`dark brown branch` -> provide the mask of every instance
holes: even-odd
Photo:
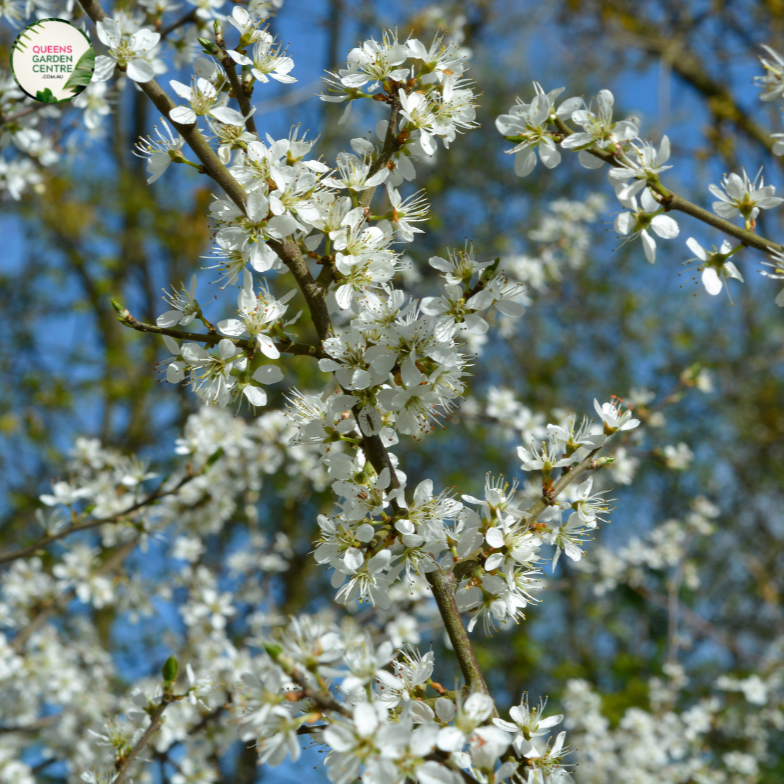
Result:
[[[773,150],[773,142],[768,131],[759,125],[743,107],[738,104],[727,85],[718,81],[708,72],[699,56],[684,41],[683,28],[678,32],[662,35],[660,23],[653,23],[637,10],[634,4],[611,2],[604,3],[606,11],[624,16],[621,37],[639,49],[658,58],[678,76],[707,99],[707,106],[717,124],[724,122],[730,122],[749,139],[757,143],[769,153]]]
[[[293,241],[287,239],[282,241],[271,240],[267,243],[278,255],[294,277],[307,302],[319,339],[323,341],[332,334],[332,328],[326,301],[327,287],[314,280],[303,255],[299,248]]]
[[[215,152],[198,129],[197,124],[183,125],[169,119],[171,110],[175,108],[175,104],[158,83],[153,79],[145,83],[138,83],[138,87],[146,94],[162,114],[184,138],[198,158],[211,178],[225,191],[228,196],[243,212],[247,195],[244,189],[236,180],[222,163]],[[78,0],[92,21],[96,23],[107,17],[97,0]]]
[[[388,452],[379,435],[369,436],[365,435],[359,425],[359,406],[354,406],[353,411],[354,417],[358,424],[359,431],[362,435],[362,448],[368,461],[373,467],[377,474],[381,474],[384,469],[388,469],[390,473],[392,488],[399,488],[400,486],[395,469],[392,463]]]
[[[124,308],[118,308],[119,315],[118,320],[125,325],[137,331],[145,333],[165,335],[181,340],[198,342],[216,346],[222,340],[227,339],[240,348],[253,351],[258,349],[258,345],[250,340],[221,335],[214,333],[195,333],[169,328],[165,328],[138,321]],[[278,342],[274,344],[281,353],[319,358],[326,357],[325,352],[319,346],[298,344],[293,342]]]
[[[333,275],[326,267],[320,275],[318,281],[314,279],[298,246],[290,240],[269,241],[269,245],[293,274],[307,302],[319,339],[323,341],[333,333],[325,298]],[[208,174],[222,187],[232,201],[244,212],[247,193],[222,163],[194,124],[187,126],[173,123],[199,159]],[[461,667],[472,673],[471,682],[476,686],[485,682],[473,672],[476,662],[453,595],[450,601],[445,587],[433,590],[442,594],[443,601],[438,606],[445,613],[444,624],[450,626],[460,645],[455,648]],[[393,487],[399,485],[388,454],[380,436],[363,436],[363,448],[368,459],[378,472],[389,466]],[[400,146],[396,128],[400,102],[393,100],[389,124],[382,151],[371,169],[373,174],[388,163],[394,153]],[[167,118],[174,104],[156,81],[152,80],[138,85]],[[101,21],[106,15],[97,0],[79,0],[86,13],[95,22]],[[363,194],[360,203],[367,207],[372,195]],[[462,659],[470,654],[470,661],[466,664]]]

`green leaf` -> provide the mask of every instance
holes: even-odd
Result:
[[[26,38],[28,40],[31,34],[35,35],[40,34],[43,28],[42,25],[44,20],[32,24],[20,33],[12,46],[12,51],[18,50],[22,51],[26,50],[27,46]]]
[[[202,46],[205,52],[209,54],[215,54],[219,51],[215,43],[205,38],[200,37],[196,39]]]
[[[283,651],[282,647],[276,644],[272,643],[264,643],[264,647],[268,654],[276,661],[280,655]]]
[[[489,267],[485,269],[484,278],[487,280],[491,279],[497,271],[500,264],[501,258],[497,257]]]
[[[35,97],[37,101],[44,103],[58,103],[58,99],[55,97],[50,88],[47,88],[43,91],[38,91]]]
[[[205,470],[209,469],[213,465],[221,458],[224,452],[223,447],[219,447],[216,451],[212,453],[206,462],[205,466]]]
[[[162,675],[165,682],[169,683],[173,683],[177,678],[179,667],[177,659],[172,654],[165,662],[162,667]]]
[[[91,82],[95,65],[95,53],[92,48],[88,48],[77,62],[71,75],[65,84],[64,89],[69,90],[75,93],[81,92]]]

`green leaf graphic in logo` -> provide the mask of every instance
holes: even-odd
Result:
[[[69,90],[76,94],[84,90],[91,81],[95,64],[95,51],[91,48],[84,52],[76,64],[72,73],[64,86],[63,90]]]
[[[37,35],[43,30],[43,22],[49,20],[40,20],[37,22],[33,23],[20,33],[12,46],[12,51],[18,50],[21,51],[25,51],[27,47],[27,40],[31,34]]]
[[[55,97],[50,88],[46,88],[44,91],[39,91],[36,93],[35,100],[44,103],[58,103],[58,99]]]

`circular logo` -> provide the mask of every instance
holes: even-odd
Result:
[[[66,20],[54,18],[40,20],[24,28],[15,40],[11,52],[11,66],[16,82],[27,95],[37,101],[45,103],[57,103],[70,100],[86,88],[92,79],[95,63],[95,54],[89,39],[85,33]]]

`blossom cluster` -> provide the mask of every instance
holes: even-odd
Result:
[[[609,163],[608,179],[622,208],[614,220],[614,228],[625,244],[640,239],[647,262],[655,263],[658,238],[673,239],[679,235],[680,227],[672,215],[674,194],[662,184],[661,174],[672,168],[670,139],[664,134],[658,147],[641,137],[640,121],[635,115],[619,120],[614,118],[614,96],[609,89],[600,90],[594,105],[577,96],[557,103],[565,87],[545,92],[539,83],[534,82],[534,98],[528,103],[519,98],[509,111],[495,119],[499,134],[515,145],[506,152],[514,155],[514,170],[523,178],[534,170],[538,158],[546,168],[553,169],[562,161],[562,151],[577,152],[580,164],[589,169],[598,169]],[[780,207],[784,199],[775,195],[775,186],[765,184],[760,172],[752,179],[744,171],[725,175],[720,184],[710,186],[715,214],[726,221],[742,218],[745,229],[754,231],[760,211]],[[709,294],[719,294],[730,279],[745,280],[730,258],[746,245],[742,242],[735,246],[725,239],[719,249],[706,250],[695,238],[688,238],[687,245],[694,254],[704,287]],[[769,47],[764,47],[773,59],[760,58],[768,74],[754,80],[766,89],[761,97],[764,102],[780,98],[781,57]],[[772,270],[761,273],[768,277],[780,280],[784,267],[780,250],[771,244],[767,249],[771,256],[764,263]],[[784,145],[777,141],[773,151],[779,155]],[[783,292],[775,303],[784,307]]]
[[[431,679],[436,665],[432,651],[424,654],[411,645],[397,652],[387,640],[375,646],[369,634],[354,628],[328,627],[318,619],[302,615],[265,645],[266,654],[254,659],[252,670],[241,677],[236,700],[243,740],[256,742],[261,761],[278,766],[288,756],[295,762],[300,755],[299,735],[306,731],[313,742],[329,751],[324,761],[333,784],[348,784],[358,777],[375,782],[401,782],[407,779],[424,784],[457,784],[463,780],[460,770],[468,771],[479,782],[499,782],[513,776],[519,781],[565,784],[572,781],[565,758],[570,754],[563,731],[551,742],[546,737],[563,719],[562,715],[543,717],[542,707],[530,709],[526,698],[510,711],[510,721],[499,719],[492,698],[483,692],[449,693]]]
[[[665,665],[665,678],[650,678],[648,705],[626,709],[618,723],[612,724],[602,710],[601,697],[586,680],[574,679],[567,682],[564,703],[567,718],[565,724],[579,749],[577,758],[580,780],[592,784],[621,782],[629,779],[664,784],[694,780],[718,784],[742,784],[759,779],[761,761],[770,756],[769,740],[781,725],[782,715],[776,704],[781,682],[780,652],[776,652],[779,659],[772,659],[764,678],[756,676],[741,681],[719,678],[713,686],[712,693],[681,709],[676,706],[683,697],[689,680],[680,665]],[[730,738],[734,749],[717,755],[711,751],[711,738]],[[735,700],[731,692],[741,692],[744,696]]]
[[[298,130],[279,140],[256,131],[252,98],[260,84],[294,82],[294,60],[265,27],[271,4],[254,2],[224,17],[220,0],[192,2],[201,37],[185,33],[173,44],[181,65],[193,65],[190,82],[169,81],[173,98],[158,130],[135,145],[154,183],[174,165],[189,165],[224,187],[208,208],[214,244],[188,285],[170,289],[155,324],[140,324],[122,305],[115,305],[123,325],[161,335],[170,355],[164,364],[166,382],[187,384],[205,406],[189,419],[176,450],[186,464],[162,480],[143,463],[88,440],[78,441],[67,478],[42,495],[44,547],[67,539],[51,564],[27,547],[3,577],[0,689],[7,705],[26,705],[12,717],[24,730],[61,705],[67,728],[40,736],[47,756],[65,759],[84,782],[112,782],[148,743],[163,757],[182,746],[172,784],[211,784],[219,779],[213,753],[235,739],[255,743],[260,761],[274,766],[301,757],[301,735],[326,751],[325,764],[332,782],[455,784],[462,781],[570,784],[566,732],[550,733],[563,719],[523,700],[502,719],[480,675],[451,692],[434,680],[435,654],[419,651],[421,615],[441,622],[453,646],[458,635],[522,620],[526,608],[539,602],[546,555],[582,564],[588,543],[611,510],[602,470],[622,485],[632,480],[636,458],[603,452],[644,424],[663,423],[661,414],[621,400],[594,401],[595,420],[570,414],[538,416],[505,390],[491,389],[485,413],[496,423],[512,423],[524,486],[488,475],[481,496],[436,486],[432,478],[410,483],[395,448],[403,439],[422,440],[461,406],[469,421],[468,377],[487,333],[520,318],[531,303],[525,286],[539,290],[586,263],[588,229],[603,208],[600,199],[555,203],[530,238],[543,248],[539,257],[489,258],[470,243],[428,258],[428,275],[441,278],[440,289],[417,300],[397,285],[413,262],[402,249],[423,233],[430,209],[425,192],[412,190],[420,164],[476,126],[476,96],[459,34],[430,43],[389,31],[350,50],[345,67],[327,75],[322,101],[345,104],[344,122],[356,100],[385,111],[370,136],[353,138],[330,166]],[[623,210],[614,221],[619,235],[641,240],[647,260],[655,261],[656,238],[672,239],[680,230],[670,214],[674,196],[660,183],[671,153],[666,135],[657,148],[641,138],[638,119],[613,120],[613,95],[604,89],[593,106],[534,84],[535,96],[497,119],[497,129],[514,144],[515,172],[526,177],[538,163],[553,169],[570,149],[588,169],[610,163],[610,180]],[[175,657],[165,662],[161,678],[144,675],[123,695],[112,694],[118,668],[108,655],[91,656],[93,639],[76,627],[36,626],[45,608],[76,602],[138,618],[153,615],[153,597],[173,602],[183,629],[179,648],[192,653],[183,683]],[[314,560],[329,569],[342,615],[283,617],[270,584],[289,571],[294,555],[288,536],[260,534],[257,503],[266,476],[279,475],[290,497],[306,486],[331,491],[333,506],[318,516]],[[173,9],[165,0],[145,0],[146,16],[120,10],[98,21],[97,81],[79,99],[87,127],[96,130],[111,108],[107,92],[128,81],[147,86],[168,67],[160,56],[162,15]],[[680,732],[686,761],[670,781],[703,776],[701,744],[718,708],[701,706],[686,717],[665,715],[666,735],[651,719],[677,687],[655,683],[652,714],[627,713],[620,731],[610,730],[582,683],[572,682],[592,720],[572,724],[586,739],[586,758],[601,772],[621,734],[645,751],[656,742],[664,766]],[[682,565],[686,584],[697,585],[685,561],[689,537],[706,532],[716,509],[702,501],[684,525],[672,521],[610,558],[601,549],[587,567],[600,590],[638,582],[639,569]],[[742,173],[713,186],[715,215],[753,228],[760,210],[779,206],[773,188]],[[25,171],[0,170],[13,197],[38,184],[48,152],[36,125],[47,114],[27,113],[9,126],[3,140],[29,155]],[[176,567],[171,581],[147,591],[153,579],[123,584],[111,566],[136,549],[159,548]],[[327,379],[321,391],[288,391],[286,411],[266,410],[289,354],[310,357]],[[709,252],[690,238],[709,293],[741,274],[729,259],[742,245]],[[249,524],[223,564],[210,559],[210,537],[231,537],[238,516]],[[719,687],[761,701],[778,683],[728,678]],[[656,455],[672,469],[684,468],[692,454],[684,443]],[[9,83],[0,96],[4,117],[25,104]],[[723,768],[742,773],[750,764],[739,751]],[[351,619],[365,603],[374,608],[372,625]],[[455,610],[442,608],[444,579],[451,581]],[[198,301],[211,275],[217,306]],[[249,421],[228,415],[245,404],[253,411]],[[24,763],[6,776],[28,777],[32,768]],[[187,159],[186,138],[201,163]]]
[[[252,71],[252,80],[267,81],[269,76],[282,82],[295,81],[286,75],[293,64],[290,59],[279,55],[279,48],[270,32],[257,28],[282,6],[282,0],[253,0],[247,9],[243,6],[235,7],[230,15],[222,13],[223,0],[187,0],[193,8],[195,25],[186,26],[176,25],[169,35],[163,37],[159,31],[168,24],[181,5],[170,0],[141,0],[137,9],[118,9],[95,25],[97,55],[93,80],[70,103],[38,105],[21,90],[10,71],[0,71],[0,115],[2,119],[0,144],[0,193],[17,201],[28,191],[41,192],[45,187],[47,171],[61,160],[63,141],[70,157],[84,140],[71,134],[66,137],[55,122],[71,114],[78,114],[89,139],[97,139],[106,134],[105,121],[114,110],[123,89],[128,83],[145,84],[168,71],[190,66],[199,57],[202,47],[198,38],[213,42],[216,33],[208,22],[226,21],[247,35],[246,45],[252,45],[253,59],[235,52],[229,54]],[[193,94],[188,92],[185,97],[202,101],[227,118],[237,119],[238,113],[227,107],[228,93],[219,94],[208,80],[200,78],[202,73],[210,74],[209,64],[202,62],[196,65],[198,77]],[[25,19],[46,18],[48,3],[7,0],[0,9],[0,16],[16,28]],[[72,22],[89,34],[84,18],[79,16],[78,4],[67,3],[57,9],[57,17]],[[192,89],[178,83],[181,94]]]
[[[511,486],[501,477],[487,479],[483,499],[464,494],[458,499],[448,491],[436,492],[431,480],[425,480],[408,492],[405,474],[393,467],[397,480],[393,487],[389,468],[377,475],[358,451],[354,457],[330,448],[336,442],[357,440],[361,435],[341,409],[347,404],[336,395],[324,401],[298,396],[292,414],[301,424],[295,441],[320,444],[337,495],[341,498],[338,514],[319,516],[321,534],[314,558],[333,569],[332,583],[342,604],[357,599],[388,607],[389,587],[398,579],[412,580],[415,574],[457,568],[462,574],[457,593],[459,609],[473,614],[467,630],[471,631],[480,619],[487,633],[498,623],[524,618],[522,610],[536,600],[541,546],[554,545],[553,569],[563,551],[572,561],[581,559],[584,545],[609,508],[603,494],[594,492],[592,477],[575,488],[568,501],[553,500],[540,508],[519,506],[516,481]],[[587,418],[575,429],[574,418],[563,426],[549,425],[545,442],[518,449],[522,471],[541,473],[544,498],[552,489],[552,471],[587,462],[612,434],[632,429],[639,424],[617,401],[600,406],[595,403],[602,425],[598,433]]]
[[[694,559],[688,557],[688,549],[697,538],[711,535],[715,531],[711,521],[719,515],[719,509],[704,497],[698,495],[692,503],[692,507],[685,520],[667,519],[643,537],[632,537],[623,547],[612,550],[598,545],[593,551],[591,558],[580,563],[580,569],[589,574],[593,591],[598,595],[602,595],[623,583],[637,588],[644,583],[647,570],[662,571],[678,569],[684,584],[691,590],[697,590],[701,583]]]
[[[168,478],[156,476],[144,463],[90,439],[78,438],[68,464],[68,476],[41,496],[40,526],[46,536],[57,536],[78,528],[42,558],[39,553],[13,561],[4,571],[0,585],[2,620],[0,624],[0,723],[20,730],[4,734],[0,765],[0,781],[16,784],[32,774],[23,752],[31,732],[47,758],[64,762],[73,781],[112,774],[106,746],[119,757],[142,735],[148,723],[147,706],[160,697],[160,680],[128,673],[104,648],[85,612],[91,608],[124,616],[133,629],[153,623],[160,602],[172,603],[182,620],[192,675],[189,700],[177,703],[153,745],[162,752],[184,741],[203,718],[225,702],[225,684],[236,681],[248,665],[229,624],[250,602],[265,608],[264,621],[278,617],[267,591],[270,580],[288,571],[293,554],[283,532],[269,538],[256,532],[217,569],[203,562],[210,538],[249,512],[249,502],[276,473],[295,485],[305,476],[320,481],[312,449],[285,446],[292,430],[280,412],[271,412],[248,423],[211,407],[189,417],[183,435],[174,446],[181,466]],[[204,782],[217,781],[208,746],[198,735],[188,748],[183,770],[201,769]],[[133,560],[133,550],[150,559],[166,559],[171,566],[164,583],[142,569],[129,569],[132,580],[122,578],[122,561]],[[53,610],[62,612],[76,604],[83,609],[70,623],[39,623]],[[228,723],[215,722],[215,743],[232,743],[237,731]],[[115,688],[120,679],[131,681],[127,689]]]

